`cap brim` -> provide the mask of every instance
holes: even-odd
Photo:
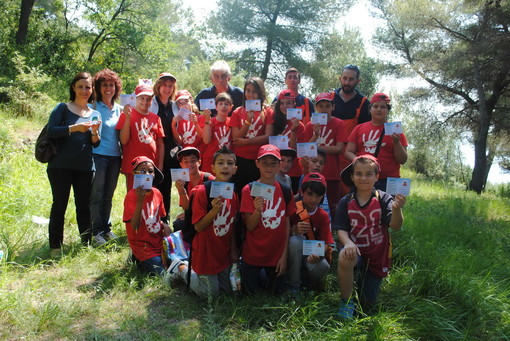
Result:
[[[266,153],[262,155],[261,155],[256,159],[259,160],[264,157],[269,156],[271,156],[280,161],[281,161],[281,158],[276,155],[272,153]]]
[[[353,163],[351,161],[351,164],[344,169],[341,173],[341,179],[344,184],[350,187],[353,187],[354,185],[354,184],[351,177],[353,167]]]
[[[144,95],[153,96],[154,94],[153,92],[145,91],[142,92],[138,94],[136,94],[136,97],[138,97],[142,95]]]

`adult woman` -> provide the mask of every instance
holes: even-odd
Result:
[[[95,245],[103,245],[107,240],[116,239],[115,235],[111,230],[111,225],[110,216],[112,205],[112,199],[118,180],[121,162],[121,152],[118,133],[115,129],[121,113],[121,106],[114,102],[119,96],[122,90],[122,83],[118,75],[110,69],[105,69],[98,72],[94,77],[94,86],[96,94],[96,103],[88,105],[100,113],[102,123],[100,132],[101,136],[101,144],[93,150],[93,156],[96,170],[92,184],[90,203],[91,222],[93,241]]]
[[[160,184],[156,186],[160,191],[163,196],[163,200],[165,209],[168,214],[170,213],[171,185],[172,185],[170,173],[170,168],[180,168],[176,155],[178,149],[173,137],[171,127],[174,114],[179,111],[174,100],[177,89],[176,78],[170,73],[165,73],[160,74],[153,87],[154,93],[154,97],[149,111],[155,113],[160,117],[165,136],[163,139],[165,150],[162,172],[164,175],[164,179]],[[163,222],[168,223],[166,216]]]
[[[100,138],[98,130],[100,125],[100,113],[88,107],[87,103],[93,102],[93,87],[91,74],[83,71],[75,76],[70,86],[70,101],[66,103],[61,103],[52,111],[48,123],[48,133],[51,138],[58,139],[59,147],[57,154],[49,161],[47,171],[53,198],[49,226],[49,239],[51,251],[51,256],[56,257],[61,254],[61,246],[63,242],[64,217],[68,202],[71,186],[72,186],[75,199],[77,221],[82,243],[87,245],[91,239],[89,201],[92,180],[95,168],[92,153],[92,147],[99,146]]]
[[[369,108],[372,118],[370,122],[366,122],[356,126],[348,138],[348,142],[345,153],[346,158],[351,161],[357,156],[366,154],[370,154],[376,157],[381,167],[378,180],[375,185],[376,188],[385,191],[386,187],[387,177],[400,177],[400,165],[407,161],[407,140],[405,134],[384,135],[384,124],[387,120],[388,113],[391,110],[390,97],[383,93],[377,93],[371,98]]]

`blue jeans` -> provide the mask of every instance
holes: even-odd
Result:
[[[93,154],[96,170],[91,190],[90,201],[90,211],[92,231],[93,236],[103,233],[107,233],[111,231],[111,226],[110,215],[112,207],[112,198],[117,185],[121,162],[121,158],[119,157],[99,155],[100,154]]]
[[[266,292],[274,294],[281,294],[285,292],[285,276],[283,275],[276,277],[276,267],[272,266],[266,266],[264,267],[251,265],[243,262],[241,266],[241,280],[243,292],[250,295],[262,292]]]
[[[165,269],[162,261],[162,257],[160,256],[153,257],[143,261],[140,261],[133,256],[133,257],[138,268],[142,271],[154,274],[160,275],[164,275]]]

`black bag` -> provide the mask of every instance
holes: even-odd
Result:
[[[41,131],[36,141],[35,146],[35,156],[36,160],[42,163],[46,163],[50,161],[53,156],[57,154],[58,150],[59,139],[53,139],[48,136],[48,124],[46,124]],[[61,126],[65,122],[67,105],[65,103],[61,103],[58,107],[62,107],[63,112],[62,113]]]
[[[58,140],[50,138],[48,135],[48,130],[47,125],[45,125],[39,135],[36,141],[35,148],[35,156],[36,160],[42,163],[48,163],[52,157],[57,154],[58,148]]]

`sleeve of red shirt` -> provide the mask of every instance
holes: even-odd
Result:
[[[193,195],[192,210],[192,224],[196,224],[208,213],[207,209],[208,203],[208,199],[206,193],[205,185],[198,185],[192,189],[190,196]]]
[[[331,244],[335,242],[332,236],[331,228],[331,224],[329,216],[324,210],[320,209],[319,213],[320,215],[320,224],[317,228],[318,234],[318,240],[324,240],[327,244]]]
[[[266,116],[265,120],[265,124],[274,124],[274,118],[273,111],[271,107],[268,107],[264,109],[265,116]]]
[[[156,137],[165,137],[164,131],[160,117],[158,115],[157,120]]]
[[[124,202],[123,222],[129,222],[133,216],[136,205],[137,198],[136,193],[134,189],[131,189],[126,195]]]
[[[305,128],[304,137],[305,142],[308,142],[312,136],[313,134],[313,125],[310,121],[306,126]]]
[[[359,129],[360,125],[357,125],[353,130],[349,136],[348,137],[347,142],[351,142],[357,144],[358,134]]]
[[[121,130],[124,125],[125,120],[125,116],[126,117],[124,113],[122,112],[119,118],[119,122],[118,120],[116,127],[114,128],[117,130]]]
[[[337,137],[336,141],[339,142],[347,142],[348,140],[349,135],[346,128],[344,123],[342,120],[338,119],[337,125],[337,129],[338,133],[337,132]]]
[[[241,198],[240,212],[245,213],[252,213],[255,211],[254,202],[253,198],[251,196],[249,183],[247,186],[246,184],[242,191]]]
[[[240,116],[240,110],[243,108],[241,107],[237,108],[236,108],[232,114],[232,115],[228,124],[231,127],[236,127],[241,128],[242,126],[242,124]]]
[[[305,127],[303,123],[301,122],[299,122],[299,125],[296,130],[296,139],[298,143],[301,143],[306,141],[305,138]]]
[[[404,133],[403,132],[400,136],[400,141],[402,145],[402,146],[406,147],[408,146],[408,142],[406,137]]]

